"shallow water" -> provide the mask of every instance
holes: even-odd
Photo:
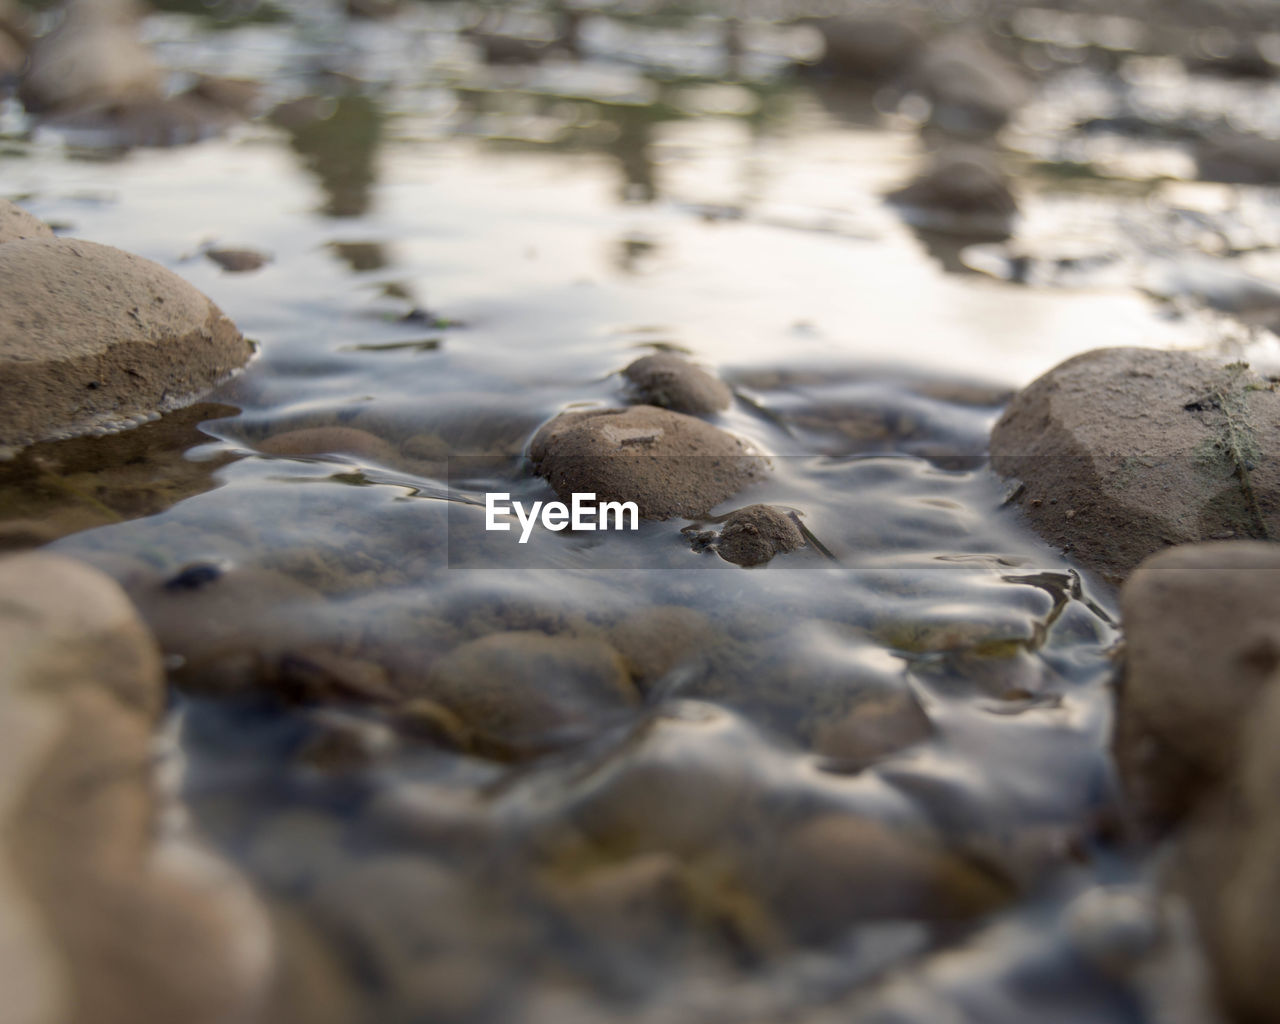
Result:
[[[1217,330],[1193,300],[1176,311],[1133,286],[1141,272],[1200,243],[1154,244],[1186,194],[1126,181],[1069,187],[1030,170],[1022,182],[1027,237],[1043,239],[1048,267],[1080,236],[1125,243],[1080,275],[1009,284],[998,245],[971,253],[906,228],[879,198],[915,166],[916,136],[865,97],[795,82],[785,69],[813,40],[761,21],[745,66],[727,76],[715,17],[593,20],[588,63],[489,69],[456,31],[469,7],[414,4],[399,25],[342,25],[300,4],[298,21],[219,30],[176,13],[150,19],[146,33],[173,66],[263,77],[273,101],[323,94],[325,116],[285,130],[262,120],[191,147],[102,154],[47,132],[5,140],[6,191],[67,233],[117,245],[169,266],[210,295],[260,347],[250,367],[215,393],[196,444],[187,417],[166,434],[156,479],[181,482],[139,504],[140,484],[111,490],[87,469],[50,498],[73,532],[54,544],[121,578],[165,642],[175,683],[173,759],[192,821],[310,941],[296,951],[301,977],[326,977],[336,1020],[720,1021],[841,1019],[1010,1021],[1159,1019],[1158,983],[1108,968],[1095,951],[1152,931],[1161,914],[1140,882],[1146,868],[1114,843],[1109,735],[1114,598],[1019,524],[982,455],[1006,394],[1068,356],[1100,345],[1237,346],[1265,358],[1270,338],[1243,324]],[[797,514],[810,543],[762,568],[742,569],[691,542],[686,521],[645,522],[636,533],[594,537],[537,530],[526,547],[479,529],[488,489],[531,501],[552,496],[523,455],[536,428],[566,407],[624,402],[621,368],[657,346],[690,352],[733,385],[735,404],[713,420],[771,457],[769,477],[716,511],[767,501]],[[511,636],[513,680],[533,663],[567,679],[554,728],[527,730],[512,682],[465,674],[464,646]],[[572,689],[603,648],[626,657],[627,700]],[[208,242],[269,252],[262,271],[229,275],[200,253]],[[129,464],[127,434],[99,440],[63,460]],[[428,700],[446,668],[470,688],[461,714]],[[1028,161],[1050,115],[1019,134]]]

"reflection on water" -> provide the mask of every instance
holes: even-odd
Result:
[[[133,152],[113,163],[72,162],[47,138],[9,138],[8,178],[37,214],[173,266],[211,237],[240,239],[276,257],[256,274],[224,276],[202,260],[179,266],[261,345],[256,361],[202,406],[122,436],[40,446],[2,470],[0,511],[15,545],[51,538],[12,521],[54,516],[59,548],[97,563],[125,584],[171,656],[187,803],[202,831],[254,881],[276,912],[301,1006],[310,987],[333,995],[308,1021],[732,1021],[755,1020],[1150,1020],[1150,987],[1089,958],[1111,933],[1079,908],[1141,892],[1142,867],[1115,843],[1109,756],[1112,599],[1018,524],[985,460],[987,432],[1011,389],[1074,352],[1106,344],[1205,344],[1199,320],[1166,316],[1130,284],[1168,240],[1168,214],[1186,204],[1152,186],[1035,176],[1057,98],[1013,132],[1025,215],[1045,247],[1029,253],[909,230],[880,199],[915,169],[918,121],[876,89],[792,73],[812,53],[813,31],[743,5],[736,18],[635,4],[586,13],[564,37],[548,12],[409,2],[393,21],[345,21],[337,7],[280,1],[291,21],[257,19],[269,5],[217,5],[214,20],[248,12],[257,20],[218,32],[184,14],[152,18],[147,33],[172,66],[263,78],[276,112],[193,149]],[[535,531],[527,546],[503,548],[482,526],[486,491],[534,502],[553,497],[525,457],[533,433],[564,408],[623,404],[627,364],[659,348],[691,352],[733,387],[733,405],[710,419],[771,457],[771,472],[702,521],[647,522],[633,535]],[[805,546],[746,570],[691,541],[734,507],[773,504],[804,526]],[[1086,209],[1127,241],[1099,278],[1084,254],[1068,274],[1002,274],[1003,260],[1053,268],[1067,222]]]

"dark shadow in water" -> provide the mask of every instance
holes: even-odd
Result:
[[[238,413],[239,409],[224,404],[201,403],[167,414],[157,421],[116,434],[45,442],[24,448],[13,461],[0,463],[0,551],[38,546],[77,531],[156,514],[186,498],[215,488],[215,471],[238,457],[225,452],[205,461],[190,461],[183,456],[190,449],[211,439],[198,428],[202,422]]]
[[[376,178],[376,154],[382,140],[384,115],[373,99],[360,95],[345,95],[338,97],[311,97],[283,105],[272,112],[271,120],[289,133],[291,148],[302,157],[305,168],[317,177],[328,198],[321,210],[330,217],[353,217],[366,213],[370,205],[370,189]]]

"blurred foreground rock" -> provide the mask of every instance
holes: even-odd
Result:
[[[1280,398],[1273,383],[1256,375],[1244,364],[1217,365],[1187,353],[1130,348],[1094,350],[1064,362],[1016,395],[991,433],[992,468],[1022,483],[1013,497],[1040,534],[1111,583],[1120,583],[1146,557],[1172,545],[1206,540],[1280,537],[1280,463],[1273,456],[1280,448]]]
[[[1131,813],[1141,830],[1156,834],[1178,830],[1166,880],[1190,902],[1227,1011],[1242,1024],[1270,1024],[1280,1020],[1280,982],[1274,968],[1280,960],[1280,809],[1275,796],[1280,783],[1280,599],[1280,545],[1248,541],[1181,546],[1145,561],[1127,582],[1122,597],[1127,646],[1115,736],[1116,755]]]
[[[159,651],[117,584],[81,563],[50,554],[12,556],[0,562],[0,770],[0,981],[4,994],[3,1018],[16,1024],[148,1024],[152,1022],[227,1022],[253,1019],[270,981],[272,963],[269,927],[256,902],[230,868],[163,825],[164,803],[153,784],[153,729],[166,703]]]

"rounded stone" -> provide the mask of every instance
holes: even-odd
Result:
[[[815,818],[795,829],[783,842],[769,880],[771,903],[791,932],[802,942],[825,943],[838,937],[854,924],[871,921],[909,919],[939,921],[965,920],[988,912],[1007,902],[1012,894],[1009,884],[925,837],[889,827],[875,820],[831,812]]]
[[[89,107],[103,107],[159,98],[162,94],[162,74],[149,49],[137,37],[138,6],[133,0],[71,0],[58,27],[35,42],[19,86],[19,97],[29,112],[42,113]]]
[[[598,501],[636,501],[642,519],[689,518],[710,510],[765,474],[767,463],[761,456],[752,454],[744,441],[696,418],[642,404],[623,410],[597,410],[563,413],[544,426],[534,438],[529,451],[537,473],[547,479],[561,500],[569,501],[574,493],[595,493]]]
[[[703,369],[672,353],[660,352],[635,361],[623,371],[638,397],[645,403],[679,412],[698,415],[716,412],[728,408],[732,400],[732,392],[725,383]]]
[[[1007,235],[1019,210],[1008,179],[994,154],[977,147],[959,146],[945,149],[933,155],[919,175],[906,185],[886,195],[886,199],[901,210],[903,218],[914,226],[930,230],[966,235]]]
[[[477,748],[500,758],[529,756],[586,738],[606,724],[624,717],[640,700],[620,655],[609,645],[600,640],[550,635],[535,631],[515,631],[488,635],[460,646],[436,663],[422,693],[457,716],[473,736]]]
[[[1201,795],[1222,784],[1235,771],[1243,728],[1260,696],[1280,665],[1280,544],[1245,541],[1181,546],[1149,558],[1134,572],[1122,591],[1121,606],[1126,638],[1123,684],[1117,708],[1116,755],[1131,803],[1148,823],[1161,826],[1181,817]]]
[[[1144,558],[1173,545],[1207,540],[1280,537],[1280,463],[1269,457],[1280,441],[1280,394],[1243,364],[1220,366],[1187,353],[1135,348],[1092,350],[1060,364],[1016,395],[991,433],[992,466],[1001,476],[1015,478],[1023,484],[1012,497],[1041,535],[1111,583],[1121,583]]]
[[[246,362],[252,349],[233,323],[204,295],[170,271],[146,259],[105,245],[73,239],[36,238],[0,244],[0,275],[7,285],[0,306],[0,389],[6,397],[0,409],[0,445],[20,446],[37,441],[121,427],[136,419],[188,404]]]
[[[999,131],[1017,109],[1031,98],[1032,89],[1020,68],[990,48],[979,36],[961,32],[931,43],[912,70],[909,84],[930,101],[929,126],[949,134],[968,138],[987,137]]]
[[[54,233],[51,228],[45,223],[15,204],[5,200],[0,200],[0,243],[36,238],[52,238]]]
[[[724,521],[717,546],[718,554],[726,560],[745,567],[764,565],[776,555],[793,551],[804,545],[804,537],[791,515],[768,505],[756,504],[734,511]]]
[[[921,31],[915,21],[906,17],[881,16],[862,14],[822,18],[813,23],[823,38],[824,50],[820,66],[840,76],[875,81],[887,79],[903,71],[917,56],[923,44]]]

